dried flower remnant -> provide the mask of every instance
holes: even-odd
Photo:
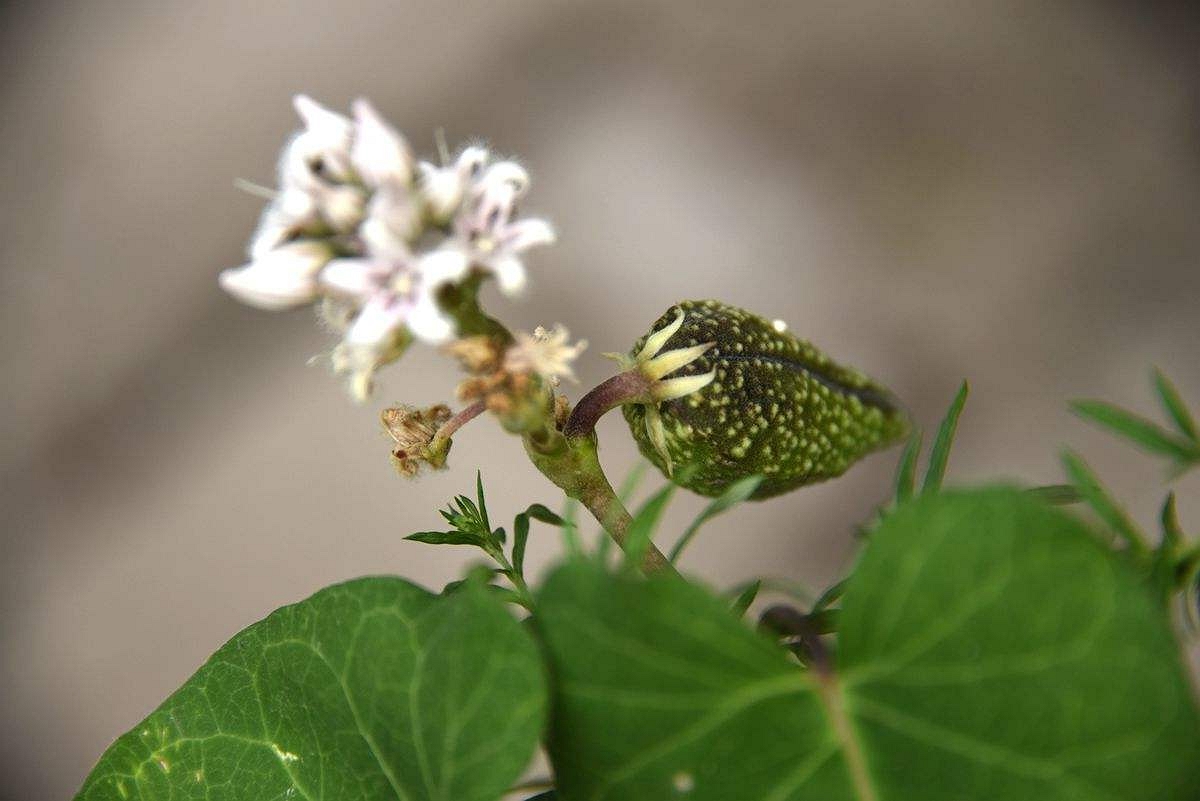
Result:
[[[623,412],[643,454],[669,474],[672,464],[692,466],[684,485],[700,494],[717,496],[735,481],[754,475],[765,476],[753,497],[763,498],[840,475],[862,456],[901,440],[908,431],[908,419],[888,391],[856,371],[837,364],[809,343],[792,337],[783,326],[716,300],[682,302],[661,317],[624,360],[675,372],[661,383],[686,390],[689,381],[706,383],[704,392],[679,394],[667,389],[656,402],[624,405]],[[669,345],[676,349],[652,356]]]
[[[587,342],[583,340],[568,345],[569,333],[563,325],[557,324],[551,332],[540,326],[532,334],[516,332],[516,342],[506,351],[504,365],[507,371],[515,373],[535,373],[552,386],[557,386],[563,377],[576,383],[577,379],[573,371],[572,362],[587,348]]]
[[[221,274],[220,285],[241,301],[273,311],[318,302],[325,322],[344,337],[331,356],[335,370],[348,375],[352,394],[360,400],[370,394],[376,370],[399,357],[413,340],[434,344],[450,341],[456,334],[456,320],[439,305],[439,290],[473,275],[494,276],[504,292],[517,292],[526,282],[522,256],[529,248],[554,241],[553,231],[543,219],[518,219],[516,203],[529,189],[529,174],[513,161],[495,161],[484,147],[466,147],[452,164],[438,166],[416,160],[405,138],[364,99],[355,101],[349,118],[300,94],[294,104],[304,126],[285,146],[278,167],[279,190],[274,193],[248,248],[249,263]]]
[[[395,445],[391,455],[392,464],[402,476],[411,477],[416,476],[422,465],[427,464],[436,468],[444,466],[446,452],[432,453],[430,447],[440,427],[451,418],[451,411],[446,405],[437,405],[424,409],[407,406],[400,406],[384,409],[381,413],[381,421],[385,430],[393,440]]]

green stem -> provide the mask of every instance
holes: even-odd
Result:
[[[534,465],[559,488],[585,506],[614,540],[624,549],[632,519],[609,483],[598,460],[594,433],[589,430],[585,435],[568,439],[554,427],[553,397],[547,392],[544,407],[535,401],[533,413],[528,416],[524,413],[500,421],[507,430],[519,434]],[[483,311],[478,302],[478,293],[485,276],[476,272],[457,285],[450,284],[439,291],[438,300],[440,307],[456,320],[459,337],[488,336],[505,348],[515,340],[506,327]],[[642,560],[643,572],[676,572],[665,556],[651,543]],[[459,414],[469,414],[473,406]],[[525,412],[532,408],[524,403]]]
[[[521,605],[531,612],[534,608],[533,596],[523,576],[515,568],[503,551],[488,549],[488,553],[494,558],[501,567],[505,575],[512,584],[518,596],[521,600]]]
[[[623,372],[606,380],[584,395],[574,407],[562,431],[566,437],[573,438],[591,435],[599,418],[611,410],[636,399],[645,399],[651,387],[650,383],[639,371],[635,369]]]
[[[600,466],[594,436],[567,439],[561,432],[548,428],[541,431],[527,433],[523,438],[527,452],[535,466],[570,497],[577,500],[588,509],[610,536],[625,550],[627,545],[632,518],[619,499]],[[642,558],[642,570],[648,574],[655,572],[675,573],[674,568],[662,553],[651,543]]]
[[[486,275],[476,272],[469,276],[459,284],[447,284],[438,291],[438,305],[456,320],[458,337],[483,336],[491,337],[504,347],[515,341],[510,331],[501,323],[485,313],[478,302],[478,293]]]

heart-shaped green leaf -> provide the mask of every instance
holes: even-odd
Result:
[[[724,601],[670,576],[641,581],[577,562],[555,572],[541,594],[537,619],[550,658],[556,699],[549,743],[560,794],[568,800],[817,801],[1031,801],[1190,801],[1200,797],[1200,723],[1168,621],[1143,581],[1073,518],[1013,489],[929,494],[896,510],[873,534],[844,596],[838,657],[830,668],[806,670],[730,614]]]
[[[124,801],[159,799],[337,801],[343,799],[495,801],[519,774],[532,754],[543,725],[545,705],[544,674],[534,642],[501,603],[472,582],[443,598],[397,578],[374,576],[323,589],[305,601],[281,609],[235,636],[152,714],[109,748],[87,780],[76,801]]]

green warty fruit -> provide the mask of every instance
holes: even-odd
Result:
[[[908,418],[888,391],[857,371],[837,364],[811,344],[792,336],[781,322],[771,322],[748,311],[711,300],[682,302],[668,310],[634,346],[624,363],[641,366],[657,353],[690,348],[694,354],[709,342],[712,346],[660,380],[666,382],[691,377],[703,388],[668,400],[626,404],[622,409],[643,455],[685,487],[705,496],[717,496],[737,480],[758,474],[764,478],[752,498],[766,498],[840,475],[863,456],[904,439],[909,429]],[[653,342],[647,354],[647,340],[671,327],[678,327],[664,342]],[[710,383],[703,385],[705,374],[711,374]]]

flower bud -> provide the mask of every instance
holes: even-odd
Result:
[[[737,480],[756,475],[764,477],[753,498],[765,498],[840,475],[866,454],[900,441],[908,433],[908,419],[888,391],[856,371],[837,364],[809,343],[792,336],[781,322],[774,323],[747,311],[712,300],[682,302],[665,313],[631,350],[631,363],[644,356],[648,342],[665,355],[672,351],[689,356],[660,361],[672,371],[660,377],[663,384],[695,382],[701,388],[656,402],[627,404],[622,409],[643,455],[671,476],[671,466],[690,468],[673,474],[682,485],[702,495],[716,496]]]

